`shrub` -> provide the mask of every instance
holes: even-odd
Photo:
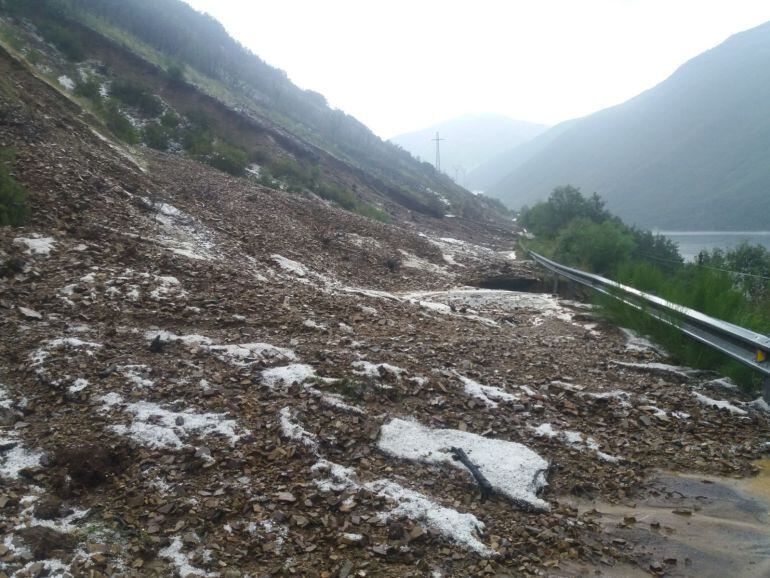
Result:
[[[185,69],[184,64],[180,63],[171,63],[166,69],[166,76],[170,83],[175,84],[181,84],[185,82]]]
[[[78,62],[84,59],[86,54],[84,46],[81,40],[74,31],[58,23],[51,20],[46,20],[38,24],[38,30],[44,38],[58,49],[71,61]]]
[[[150,89],[143,84],[128,80],[118,80],[113,82],[110,88],[110,94],[125,104],[131,106],[135,107],[146,116],[153,117],[159,116],[163,111],[163,103],[157,96],[151,93]]]
[[[211,154],[212,150],[212,136],[210,131],[206,128],[195,126],[197,127],[189,127],[182,132],[182,143],[185,150],[189,154],[196,157],[202,157]]]
[[[169,141],[169,136],[165,128],[159,122],[148,122],[144,127],[142,133],[142,141],[148,146],[158,150],[165,151],[168,149]]]
[[[105,107],[104,112],[105,123],[110,130],[120,139],[130,144],[135,144],[139,142],[139,135],[131,122],[120,110],[116,102],[110,100]]]
[[[218,140],[213,146],[212,152],[206,162],[212,166],[227,173],[237,176],[243,175],[248,164],[248,157],[246,152],[239,148]]]
[[[101,100],[100,83],[98,79],[94,76],[89,76],[86,80],[82,80],[75,86],[75,94],[89,99],[93,101],[97,101]]]
[[[27,197],[27,192],[25,188],[15,180],[11,174],[9,165],[12,164],[15,156],[13,151],[9,149],[0,149],[0,226],[19,226],[23,224],[26,218],[28,212]]]
[[[610,220],[600,223],[596,223],[586,218],[578,218],[571,221],[559,234],[556,239],[553,254],[557,260],[578,264],[600,274],[609,274],[629,259],[635,246],[632,235],[620,224]]]
[[[167,129],[175,129],[179,127],[181,120],[179,116],[174,112],[169,110],[164,113],[160,119],[160,123]]]

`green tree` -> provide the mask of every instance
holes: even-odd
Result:
[[[536,235],[547,238],[553,238],[569,223],[574,219],[580,218],[589,220],[598,224],[613,217],[604,207],[604,202],[596,192],[586,198],[579,189],[570,185],[556,187],[547,201],[538,203],[529,209],[522,211],[519,220],[521,224]]]
[[[557,260],[578,264],[594,272],[606,275],[616,270],[618,266],[629,260],[635,245],[633,237],[626,227],[611,220],[607,220],[597,223],[587,218],[583,217],[572,220],[559,234],[555,239],[554,256]]]

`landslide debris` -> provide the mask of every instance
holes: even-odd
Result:
[[[660,370],[665,358],[598,320],[584,306],[547,295],[460,287],[471,267],[494,268],[516,250],[516,235],[465,222],[424,219],[389,226],[341,211],[321,201],[261,187],[171,154],[124,148],[98,136],[57,91],[0,57],[0,70],[14,90],[0,95],[8,111],[0,127],[0,146],[16,148],[18,178],[31,192],[31,217],[25,228],[0,230],[0,262],[6,263],[0,282],[0,527],[0,573],[19,576],[244,576],[248,575],[377,576],[555,575],[572,564],[609,566],[635,557],[634,543],[615,541],[595,518],[559,499],[570,494],[626,503],[651,470],[662,468],[726,475],[751,475],[767,434],[768,414],[740,392],[709,387],[712,376]],[[499,492],[484,501],[468,468],[456,465],[441,445],[459,446]],[[430,440],[429,447],[388,437],[395,423]],[[517,478],[511,455],[525,460],[528,474]]]

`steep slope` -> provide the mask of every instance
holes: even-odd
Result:
[[[285,187],[306,194],[316,194],[348,209],[379,218],[407,218],[411,211],[438,216],[450,214],[478,219],[490,217],[496,211],[487,200],[478,199],[409,154],[380,139],[358,121],[338,110],[332,110],[320,94],[299,89],[289,81],[284,72],[270,67],[233,40],[218,22],[197,12],[179,0],[130,0],[118,3],[101,0],[47,0],[35,5],[13,0],[4,0],[0,5],[10,17],[0,24],[6,40],[22,53],[31,55],[38,70],[54,78],[66,77],[74,94],[92,100],[92,109],[119,136],[128,142],[139,140],[161,150],[182,149],[191,156],[235,174],[245,174],[250,162],[254,173],[266,168],[264,181],[270,184],[269,176],[278,177]],[[67,67],[47,57],[51,44],[69,59]],[[177,119],[171,128],[164,123],[164,112],[171,112]],[[119,130],[127,122],[114,119],[127,114],[134,126]],[[152,97],[161,98],[153,106]]]
[[[435,162],[435,143],[431,141],[437,132],[447,141],[441,143],[441,160],[443,172],[453,176],[458,172],[458,180],[474,191],[477,187],[477,182],[471,178],[474,169],[492,157],[531,139],[548,128],[544,125],[515,120],[499,115],[491,114],[470,115],[447,121],[427,128],[393,137],[390,140],[424,161]]]
[[[180,154],[127,146],[101,132],[97,119],[73,100],[69,89],[0,49],[0,147],[16,150],[12,176],[29,190],[30,212],[25,227],[0,229],[0,574],[15,576],[239,577],[248,576],[443,576],[593,574],[614,564],[618,574],[630,575],[629,559],[650,569],[649,542],[601,525],[592,506],[581,512],[570,496],[592,496],[619,503],[646,490],[660,504],[661,485],[642,481],[659,467],[733,476],[752,473],[768,428],[768,417],[737,391],[728,394],[737,415],[691,393],[706,379],[666,366],[638,340],[631,349],[618,329],[586,321],[586,311],[547,295],[453,288],[476,270],[509,269],[517,238],[510,230],[415,214],[410,222],[385,225],[317,199],[234,177]],[[446,450],[459,447],[491,484],[494,495],[481,500],[472,474]],[[738,563],[760,565],[766,541],[754,547],[742,525]],[[715,560],[688,551],[695,572]],[[687,503],[705,509],[701,487]]]
[[[489,158],[470,172],[467,176],[467,182],[472,184],[471,188],[475,190],[488,191],[492,189],[503,179],[524,163],[537,154],[572,126],[575,121],[566,121],[541,133],[529,140],[518,145],[508,148],[503,152]]]
[[[544,198],[555,186],[570,183],[588,192],[596,191],[606,199],[610,210],[627,221],[649,227],[692,229],[770,229],[770,79],[766,73],[770,65],[770,27],[769,23],[731,37],[717,47],[689,61],[661,84],[625,103],[579,120],[488,191],[512,205],[519,206]]]

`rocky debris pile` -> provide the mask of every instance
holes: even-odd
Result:
[[[765,443],[769,415],[738,390],[714,389],[711,376],[662,370],[662,355],[592,318],[589,310],[547,295],[454,287],[465,269],[484,258],[495,268],[502,250],[515,250],[515,237],[455,223],[451,238],[439,221],[388,226],[346,213],[318,201],[264,189],[174,156],[104,145],[54,92],[5,64],[16,98],[10,121],[0,124],[0,143],[18,149],[18,176],[32,191],[32,217],[27,228],[0,230],[0,533],[0,573],[22,577],[51,575],[204,576],[286,575],[361,576],[556,574],[576,563],[609,566],[634,557],[634,543],[616,541],[596,520],[564,500],[566,496],[599,497],[608,502],[625,502],[654,467],[715,474],[750,475]],[[479,490],[479,473],[491,484],[491,496]],[[453,459],[460,448],[471,465]],[[462,230],[468,242],[449,243]]]
[[[544,273],[536,264],[530,261],[505,259],[496,259],[479,265],[465,272],[461,278],[461,282],[466,285],[490,289],[498,289],[514,291],[546,291],[551,289],[544,286]]]

